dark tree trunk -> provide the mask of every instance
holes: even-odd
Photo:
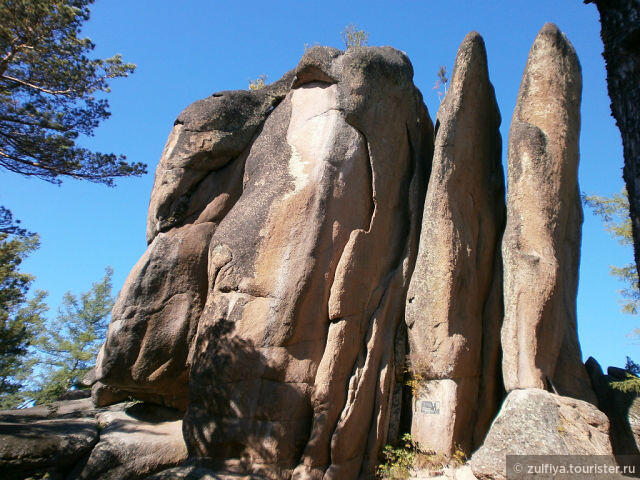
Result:
[[[623,175],[628,192],[634,242],[634,250],[636,265],[640,272],[640,0],[585,0],[585,3],[595,3],[600,13],[601,29],[607,73],[608,92],[611,99],[611,110],[621,134],[624,148],[624,170]]]

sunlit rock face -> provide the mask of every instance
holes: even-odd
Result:
[[[507,224],[503,242],[505,319],[502,330],[503,376],[507,391],[524,388],[542,388],[595,403],[595,398],[582,362],[576,327],[576,300],[583,215],[577,178],[579,155],[580,106],[582,83],[580,65],[574,49],[562,32],[553,24],[546,24],[539,33],[530,51],[510,129],[508,164]]]
[[[419,382],[414,388],[411,435],[415,440],[435,451],[451,454],[457,446],[470,453],[473,444],[480,442],[498,408],[501,394],[500,363],[500,327],[502,319],[502,279],[499,243],[503,232],[505,219],[504,178],[501,159],[500,115],[489,75],[484,42],[478,33],[472,32],[466,36],[458,51],[450,86],[437,114],[434,158],[423,215],[419,254],[409,290],[406,307],[412,373]]]
[[[196,337],[190,381],[190,402],[183,429],[192,455],[219,458],[229,471],[250,465],[251,470],[276,479],[293,474],[294,478],[357,478],[361,472],[371,474],[377,461],[377,453],[386,440],[395,371],[394,338],[402,319],[402,307],[416,253],[422,203],[426,185],[426,160],[430,158],[432,129],[426,110],[412,82],[412,68],[404,54],[389,48],[359,48],[342,53],[332,49],[314,48],[303,57],[290,92],[269,116],[246,157],[242,195],[211,237],[209,252],[209,292]]]
[[[610,424],[607,416],[591,403],[564,396],[557,395],[540,389],[517,389],[509,393],[493,423],[483,445],[474,454],[469,463],[476,478],[483,480],[505,480],[513,477],[512,471],[507,471],[507,455],[539,456],[541,457],[558,455],[609,456],[606,461],[613,463],[612,451],[609,435]],[[539,469],[532,478],[544,478],[545,474]]]
[[[482,39],[475,31],[465,37],[457,56],[449,90],[438,112],[435,132],[405,54],[389,47],[311,48],[296,68],[275,83],[256,91],[224,91],[190,105],[176,120],[157,169],[147,220],[148,249],[131,272],[112,312],[112,321],[95,370],[94,398],[104,404],[129,396],[178,408],[184,415],[182,430],[189,456],[201,458],[212,471],[270,479],[372,479],[383,447],[408,430],[422,446],[449,455],[458,445],[470,454],[483,442],[507,392],[524,388],[541,389],[590,401],[594,399],[580,356],[576,330],[575,302],[582,216],[577,183],[580,70],[573,48],[554,25],[544,26],[530,53],[510,132],[507,200],[501,158],[500,118]]]
[[[224,92],[190,106],[177,120],[157,170],[148,219],[149,248],[131,274],[117,304],[98,368],[100,381],[142,397],[187,409],[183,428],[190,455],[215,459],[228,471],[252,471],[273,478],[354,478],[373,474],[379,451],[387,440],[390,422],[396,433],[400,415],[391,406],[400,402],[404,356],[404,337],[403,306],[415,258],[433,145],[433,127],[421,96],[412,81],[413,71],[407,56],[391,48],[353,48],[345,52],[317,46],[306,53],[295,72],[267,89],[252,92]]]
[[[97,361],[97,376],[105,383],[118,388],[138,398],[184,409],[188,403],[188,382],[191,352],[199,319],[207,299],[208,287],[208,254],[211,236],[241,195],[243,188],[244,162],[253,138],[269,113],[288,91],[292,78],[290,73],[280,81],[259,92],[222,92],[196,102],[183,111],[175,122],[157,169],[149,209],[147,231],[148,249],[130,273],[115,305],[106,341]]]

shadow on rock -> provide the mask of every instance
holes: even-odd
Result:
[[[281,466],[295,466],[306,444],[310,424],[290,419],[304,416],[309,420],[312,412],[306,384],[303,389],[297,385],[269,379],[269,369],[266,358],[251,342],[234,335],[234,321],[219,319],[216,323],[200,330],[197,348],[205,353],[194,365],[197,374],[190,384],[190,394],[192,399],[183,423],[183,432],[191,457],[207,458],[211,466],[221,471],[273,475],[278,479]],[[307,411],[303,412],[291,411],[286,405],[294,405]]]
[[[607,376],[603,374],[600,364],[591,356],[585,364],[590,377],[592,385],[597,397],[600,410],[608,417],[610,424],[610,439],[613,452],[620,466],[629,465],[635,466],[635,478],[640,478],[640,451],[638,447],[640,436],[640,399],[635,392],[625,392],[612,388],[611,382],[626,379],[626,370],[609,367]]]

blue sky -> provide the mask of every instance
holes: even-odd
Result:
[[[622,149],[620,135],[610,114],[597,10],[579,0],[520,0],[386,1],[248,1],[240,2],[145,0],[96,0],[85,32],[97,45],[95,55],[105,57],[120,52],[125,60],[138,65],[132,77],[114,81],[109,98],[113,115],[83,145],[105,152],[125,153],[131,161],[147,162],[150,173],[142,178],[120,180],[116,189],[67,179],[60,187],[0,170],[0,204],[10,208],[26,227],[40,234],[42,247],[23,264],[23,270],[36,276],[35,288],[49,290],[52,315],[65,291],[82,292],[101,277],[107,264],[115,268],[114,289],[119,291],[130,269],[145,250],[145,219],[155,168],[174,119],[187,104],[221,90],[248,88],[248,81],[265,73],[271,83],[296,65],[307,43],[343,47],[339,32],[350,22],[369,32],[369,45],[389,45],[406,52],[414,65],[416,85],[421,89],[433,119],[438,108],[438,94],[432,90],[440,64],[452,70],[458,46],[468,31],[476,30],[484,37],[488,53],[489,67],[503,119],[502,133],[505,152],[509,125],[528,52],[539,29],[548,21],[555,22],[575,46],[583,68],[583,86],[580,185],[583,192],[609,195],[621,189]],[[578,308],[579,333],[584,357],[594,356],[604,365],[623,365],[627,354],[640,361],[639,345],[626,335],[640,323],[640,318],[619,313],[618,290],[624,286],[608,274],[608,265],[622,265],[632,260],[631,249],[620,246],[604,232],[600,220],[585,210]]]

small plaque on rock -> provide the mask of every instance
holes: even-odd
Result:
[[[439,406],[439,402],[426,401],[422,401],[421,404],[421,413],[426,414],[439,414],[440,412]]]

